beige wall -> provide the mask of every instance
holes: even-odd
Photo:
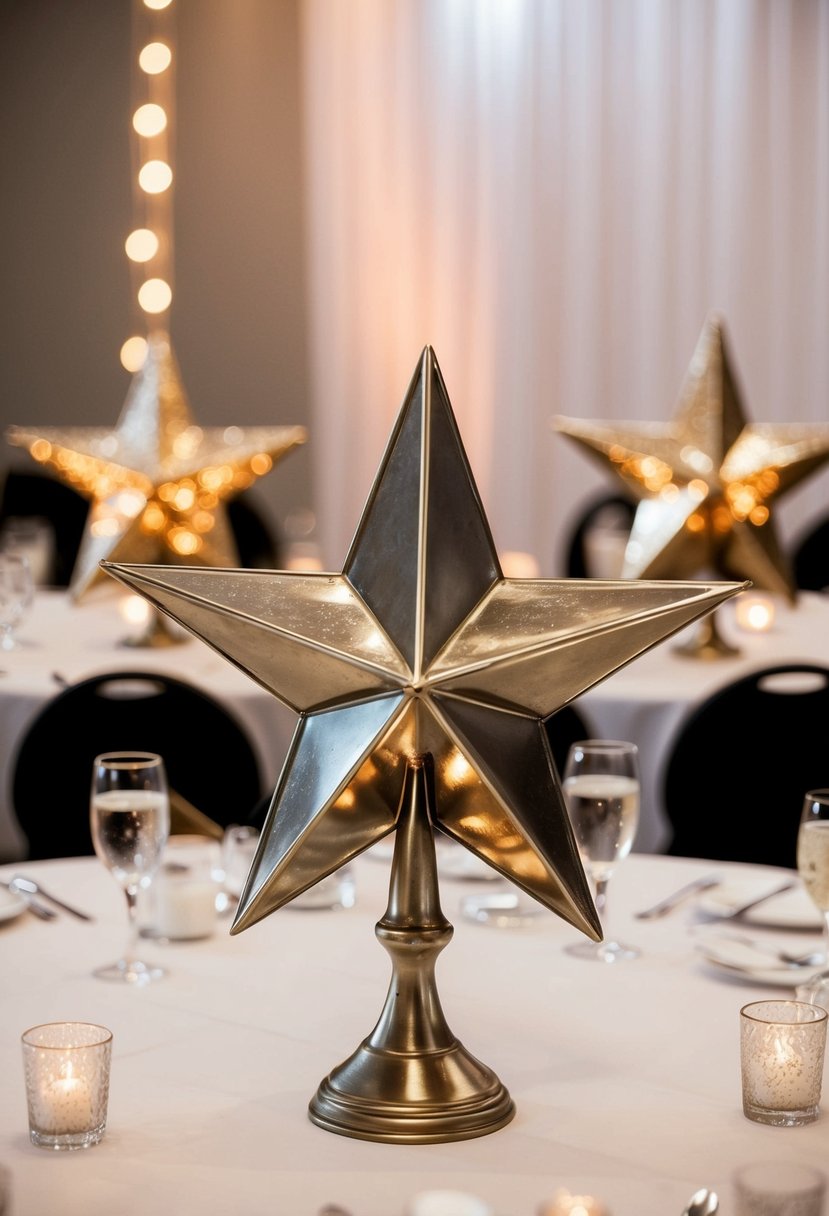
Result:
[[[131,0],[0,0],[0,227],[3,250],[0,381],[0,425],[115,424],[130,383],[117,355],[122,341],[135,328],[130,277],[122,240],[133,225],[130,114]],[[307,404],[298,12],[297,0],[175,0],[179,5],[174,256],[176,293],[171,316],[172,340],[194,414],[203,425],[307,423]],[[308,445],[293,452],[253,489],[256,498],[279,527],[289,511],[312,502]],[[30,459],[1,441],[0,467],[34,467]]]

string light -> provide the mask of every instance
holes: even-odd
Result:
[[[173,237],[172,230],[174,170],[173,157],[175,38],[175,0],[133,0],[133,39],[134,53],[132,79],[133,101],[131,117],[134,229],[125,236],[124,247],[131,269],[136,331],[120,346],[120,364],[132,374],[143,366],[150,339],[156,336],[168,337],[170,312],[174,289],[172,258]]]

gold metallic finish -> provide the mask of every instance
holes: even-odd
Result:
[[[374,1029],[354,1053],[324,1079],[309,1106],[310,1120],[327,1130],[356,1138],[404,1143],[423,1143],[464,1139],[487,1134],[505,1125],[514,1116],[514,1104],[505,1088],[491,1070],[470,1054],[449,1030],[438,996],[434,975],[436,958],[452,938],[453,930],[440,908],[435,852],[430,819],[429,763],[417,760],[407,766],[397,823],[387,911],[374,930],[392,960],[392,976],[383,1010]]]
[[[748,424],[720,318],[714,313],[706,319],[682,387],[675,419],[667,425],[651,422],[608,422],[554,416],[553,428],[575,440],[606,468],[612,469],[639,500],[625,552],[623,578],[690,578],[702,572],[742,580],[796,601],[794,577],[776,534],[774,509],[782,497],[829,460],[829,426]]]
[[[274,464],[308,437],[300,426],[200,428],[194,421],[168,336],[161,332],[150,335],[145,363],[134,376],[116,428],[83,427],[45,428],[36,431],[14,426],[5,431],[8,442],[26,448],[31,457],[91,501],[85,529],[69,587],[69,595],[77,601],[101,578],[100,561],[163,562],[196,566],[230,566],[238,564],[238,553],[224,504],[231,497],[271,470]]]
[[[253,925],[398,827],[404,789],[412,768],[429,759],[431,822],[595,941],[602,935],[544,727],[544,720],[583,691],[742,590],[741,584],[573,580],[513,580],[504,578],[434,353],[426,347],[410,385],[341,574],[249,571],[103,563],[103,568],[196,635],[298,713],[298,721],[231,930],[235,934]],[[403,1094],[385,1093],[388,1102],[403,1101]]]

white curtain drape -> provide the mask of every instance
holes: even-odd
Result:
[[[340,568],[422,347],[434,347],[498,548],[534,553],[544,576],[563,574],[563,538],[580,507],[601,488],[620,488],[550,423],[554,413],[611,419],[669,419],[706,315],[722,315],[749,421],[829,423],[829,0],[301,0],[305,89],[312,380],[311,443],[321,547],[327,568]],[[784,540],[829,507],[829,477],[820,472],[780,503],[778,516]]]

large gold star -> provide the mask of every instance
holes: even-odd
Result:
[[[238,565],[239,556],[223,502],[271,470],[273,464],[308,437],[301,426],[203,428],[195,424],[167,334],[159,333],[150,336],[145,364],[134,376],[116,428],[82,427],[46,428],[35,431],[16,426],[6,430],[7,441],[27,448],[31,456],[91,501],[86,526],[71,578],[69,594],[77,600],[101,577],[100,563],[102,559],[216,566]]]
[[[678,410],[672,423],[607,422],[554,416],[553,428],[575,440],[619,476],[639,501],[625,553],[622,577],[689,578],[702,571],[731,579],[749,580],[756,586],[782,594],[794,602],[796,590],[792,571],[776,535],[773,511],[779,500],[829,459],[829,430],[828,426],[748,424],[730,360],[721,320],[713,313],[705,322],[681,390]]]
[[[609,674],[738,592],[738,584],[507,579],[502,572],[434,353],[427,347],[416,369],[342,573],[176,569],[105,564],[106,569],[215,649],[300,715],[231,932],[248,928],[394,829],[408,766],[427,755],[432,763],[436,825],[587,935],[598,938],[599,928],[544,727],[544,719]]]

